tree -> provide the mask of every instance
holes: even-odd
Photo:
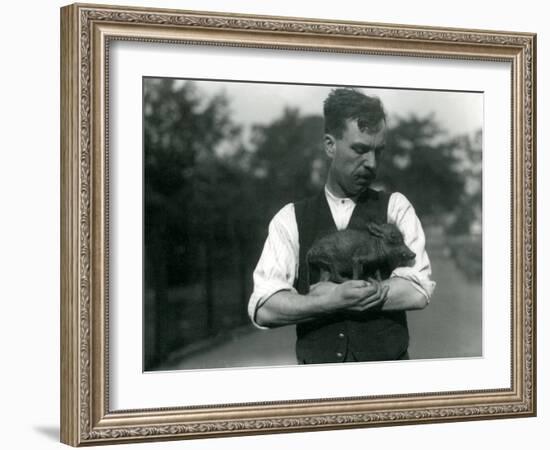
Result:
[[[264,206],[264,217],[268,218],[285,203],[309,196],[318,191],[324,184],[326,169],[326,160],[323,149],[323,119],[319,116],[301,116],[298,109],[285,108],[281,116],[268,125],[257,125],[253,128],[252,145],[254,150],[251,165],[251,170],[254,175]]]
[[[389,130],[387,140],[386,148],[383,153],[377,180],[391,191],[398,191],[404,193],[415,207],[419,216],[437,216],[454,211],[460,201],[464,188],[464,178],[458,169],[459,158],[454,154],[458,145],[456,141],[448,138],[444,131],[440,129],[433,116],[421,118],[413,115],[406,119],[398,118],[396,125]]]
[[[168,288],[171,284],[200,279],[205,280],[207,302],[212,300],[212,270],[213,258],[209,257],[213,244],[214,230],[219,222],[219,195],[212,191],[212,186],[223,189],[216,183],[219,177],[220,169],[216,154],[222,144],[227,146],[236,145],[240,131],[231,120],[228,100],[223,93],[208,97],[199,91],[194,83],[170,79],[149,79],[144,80],[144,214],[145,282],[150,291],[146,293],[146,319],[150,322],[146,329],[150,331],[145,341],[155,341],[155,347],[146,358],[147,365],[154,365],[169,351],[170,341],[166,336],[169,331],[171,318],[168,309]],[[197,263],[205,252],[206,268]]]
[[[481,234],[482,200],[482,132],[480,129],[471,137],[467,135],[458,136],[455,140],[456,144],[455,154],[459,160],[458,168],[465,181],[464,189],[457,205],[455,218],[446,231],[452,234],[460,235],[473,233],[474,234]]]

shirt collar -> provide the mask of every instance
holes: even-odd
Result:
[[[330,191],[327,185],[325,185],[325,194],[328,200],[338,204],[346,203],[350,203],[354,204],[356,203],[353,199],[348,197],[342,198],[343,197],[338,197]]]

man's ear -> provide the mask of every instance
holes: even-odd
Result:
[[[327,155],[331,160],[333,158],[335,151],[336,141],[333,135],[329,134],[324,134],[324,138],[325,151]]]

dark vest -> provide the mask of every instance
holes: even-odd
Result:
[[[409,338],[405,311],[391,312],[368,311],[363,313],[340,313],[320,319],[297,324],[296,328],[297,334],[296,351],[298,362],[308,364],[350,361],[372,361],[395,360],[403,357],[408,348]],[[316,196],[295,203],[295,212],[299,235],[299,271],[295,287],[300,294],[304,295],[309,292],[305,257],[314,242],[319,238],[337,230],[330,210],[324,191]],[[353,228],[356,222],[369,221],[379,223],[386,223],[389,194],[368,189],[358,200],[350,220],[348,227]],[[320,280],[312,278],[309,283],[313,284]],[[390,274],[381,274],[385,279]]]

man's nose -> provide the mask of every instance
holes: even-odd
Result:
[[[372,169],[376,168],[376,158],[374,152],[367,152],[363,157],[363,164],[367,167]]]

